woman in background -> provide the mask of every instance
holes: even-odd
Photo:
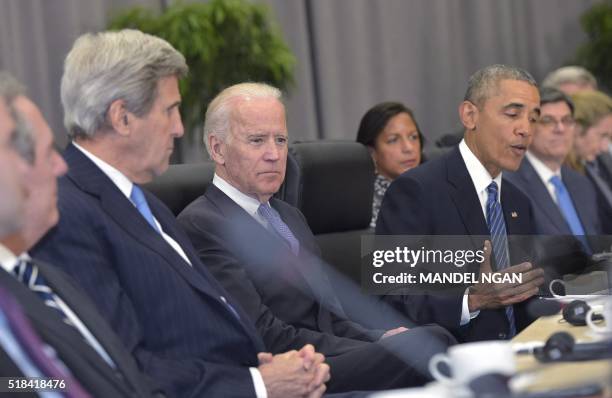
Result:
[[[374,185],[374,192],[370,227],[375,228],[380,206],[385,193],[391,182],[405,171],[418,166],[422,161],[423,137],[411,110],[401,103],[395,102],[385,102],[377,105],[367,111],[361,120],[357,135],[357,141],[367,146],[374,162],[376,175]]]

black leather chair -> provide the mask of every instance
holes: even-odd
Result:
[[[373,196],[374,166],[366,147],[353,141],[313,141],[295,143],[289,148],[299,166],[300,180],[298,206],[303,213],[321,248],[323,259],[343,274],[358,282],[360,281],[361,235],[373,233],[369,226]]]
[[[189,204],[205,192],[206,189],[212,182],[215,164],[211,161],[206,161],[198,163],[170,165],[169,169],[150,183],[145,185],[145,188],[149,190],[168,206],[173,213],[177,215]]]

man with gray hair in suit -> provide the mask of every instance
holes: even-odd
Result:
[[[169,396],[296,397],[318,397],[326,390],[325,382],[329,377],[329,367],[311,345],[276,355],[269,353],[252,323],[241,307],[219,284],[202,263],[167,206],[140,187],[167,169],[176,138],[183,136],[183,127],[179,110],[181,99],[177,83],[188,71],[184,56],[164,40],[135,30],[84,34],[78,38],[66,58],[61,86],[61,96],[65,114],[64,123],[72,140],[63,155],[70,171],[59,180],[59,199],[60,221],[39,246],[35,252],[65,270],[83,286],[127,348],[135,357],[143,372],[155,378]]]
[[[125,350],[118,338],[98,313],[95,307],[70,278],[56,268],[30,257],[28,251],[57,223],[59,215],[57,208],[57,177],[66,173],[66,165],[53,146],[53,135],[39,109],[25,94],[24,88],[13,78],[5,72],[0,72],[0,94],[8,100],[17,122],[17,129],[13,144],[20,156],[8,170],[18,177],[18,190],[24,194],[20,199],[22,210],[13,212],[12,217],[19,220],[18,226],[0,235],[0,286],[17,300],[42,341],[54,348],[57,356],[53,361],[61,360],[75,380],[65,381],[71,396],[77,396],[78,382],[94,397],[149,397],[160,392],[157,385],[142,375],[130,353]],[[24,174],[19,172],[20,165],[27,163]]]

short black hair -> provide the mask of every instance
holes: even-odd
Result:
[[[367,146],[374,147],[376,139],[384,129],[391,118],[404,112],[410,116],[416,127],[421,145],[421,156],[424,144],[424,138],[419,127],[412,110],[401,103],[397,102],[384,102],[376,105],[367,111],[362,118],[358,130],[357,137],[357,141]]]
[[[544,87],[540,89],[540,105],[542,106],[550,103],[565,102],[570,109],[572,116],[574,113],[574,104],[570,97],[561,91],[555,88],[549,87]]]
[[[494,95],[493,89],[497,89],[499,81],[506,80],[514,80],[523,81],[537,88],[537,83],[530,73],[524,69],[515,66],[500,64],[493,64],[485,67],[477,71],[469,78],[468,85],[463,101],[468,101],[474,104],[478,107],[481,107],[487,99]]]

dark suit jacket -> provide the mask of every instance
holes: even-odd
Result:
[[[571,235],[572,233],[559,208],[551,196],[547,188],[527,158],[525,158],[517,172],[504,172],[504,177],[520,189],[530,198],[534,213],[534,219],[537,233],[545,235]],[[597,235],[601,233],[600,221],[597,211],[597,202],[595,190],[591,182],[584,176],[566,166],[562,166],[561,171],[562,179],[569,193],[586,235]]]
[[[540,236],[533,241],[538,250],[538,264],[546,269],[547,278],[559,278],[566,274],[583,272],[589,265],[589,257],[580,242],[574,238],[569,226],[557,205],[553,200],[547,188],[527,158],[525,158],[517,172],[504,173],[504,178],[516,185],[530,198],[534,214],[536,230]],[[571,198],[586,235],[590,252],[599,252],[602,248],[597,235],[601,234],[601,225],[596,194],[594,187],[589,179],[566,166],[561,167],[561,176]]]
[[[152,394],[152,380],[143,377],[138,369],[134,360],[113,331],[99,314],[94,305],[73,282],[68,276],[53,267],[37,262],[39,270],[53,291],[69,306],[105,349],[118,368],[112,369],[84,339],[75,328],[65,324],[55,311],[51,310],[33,293],[13,276],[0,269],[0,286],[12,295],[19,303],[36,332],[40,335],[41,339],[55,349],[59,357],[66,365],[74,376],[94,397],[146,397]]]
[[[612,188],[612,170],[610,169],[612,161],[609,155],[603,154],[596,160],[599,167],[599,174],[587,166],[585,172],[595,189],[597,197],[599,214],[600,215],[602,232],[608,235],[612,234],[612,201],[606,193],[608,191]]]
[[[382,235],[466,235],[485,236],[489,235],[488,229],[476,191],[458,147],[446,154],[423,165],[404,173],[391,184],[383,200],[375,233]],[[419,324],[435,322],[452,331],[459,340],[466,341],[506,338],[509,326],[504,309],[484,310],[474,319],[464,326],[460,327],[462,296],[456,295],[404,295],[406,296],[388,296],[389,301],[404,311]],[[532,211],[528,198],[516,187],[504,180],[501,187],[501,202],[508,235],[528,235],[534,232]],[[530,321],[522,304],[514,305],[517,329],[521,331]],[[512,264],[524,261],[524,257],[519,258],[511,249],[510,258]],[[482,242],[474,242],[476,248],[481,248]]]
[[[272,198],[270,203],[278,212],[300,243],[300,255],[295,257],[286,244],[256,221],[231,199],[212,184],[204,194],[193,202],[179,215],[178,220],[192,241],[202,259],[221,283],[240,301],[250,314],[258,313],[261,301],[256,299],[261,295],[266,306],[281,320],[295,326],[365,341],[377,341],[384,331],[367,329],[346,318],[320,263],[320,250],[301,212],[282,201]],[[334,350],[330,347],[316,346],[323,352],[331,348],[330,355]]]
[[[191,262],[191,266],[152,228],[133,205],[101,170],[73,145],[69,145],[64,154],[70,171],[59,180],[58,204],[60,211],[60,223],[44,239],[34,251],[39,257],[58,265],[75,278],[91,297],[124,344],[135,357],[142,370],[159,382],[170,395],[183,397],[194,396],[254,396],[254,388],[248,367],[258,366],[257,353],[265,349],[248,317],[202,265],[188,239],[178,226],[171,212],[154,196],[145,192],[149,207],[164,231],[182,247]],[[239,320],[220,297],[225,297],[239,315]]]
[[[238,300],[255,323],[268,348],[274,352],[298,349],[308,342],[325,355],[331,368],[332,377],[328,385],[329,391],[365,390],[395,388],[419,385],[427,381],[427,363],[434,353],[443,351],[455,340],[440,328],[420,328],[374,343],[382,336],[383,330],[369,330],[346,318],[343,309],[321,264],[319,249],[303,215],[295,208],[277,199],[271,199],[270,203],[278,212],[300,243],[299,256],[293,254],[283,238],[263,227],[230,198],[212,184],[204,194],[193,202],[179,215],[178,220],[192,240],[202,261],[229,292]]]

